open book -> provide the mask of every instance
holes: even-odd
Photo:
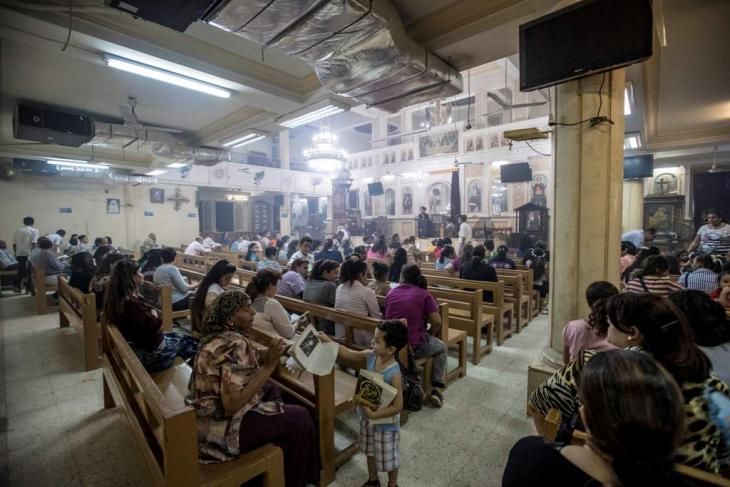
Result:
[[[366,406],[376,411],[389,406],[397,395],[398,389],[385,382],[383,376],[377,372],[361,369],[358,376],[355,393],[353,397],[353,402]],[[369,420],[371,424],[387,424],[396,422],[397,415],[373,420]]]
[[[321,341],[316,330],[312,325],[308,325],[296,339],[289,350],[289,354],[302,368],[311,373],[320,376],[331,373],[339,351],[339,345],[336,343]]]

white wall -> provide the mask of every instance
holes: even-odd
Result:
[[[71,178],[22,176],[12,182],[0,181],[0,200],[2,204],[0,215],[0,238],[12,244],[14,232],[22,226],[22,219],[27,216],[33,217],[37,228],[44,234],[50,233],[62,228],[67,231],[67,238],[71,233],[86,234],[92,240],[98,236],[111,236],[115,245],[127,248],[137,248],[149,232],[154,232],[161,243],[175,245],[192,240],[199,230],[195,196],[196,188],[180,186],[181,191],[190,201],[182,205],[180,211],[175,212],[173,203],[168,201],[163,204],[150,204],[150,185],[129,186],[115,185],[98,181],[85,181]],[[120,199],[121,212],[117,214],[106,214],[106,202],[108,198]],[[178,186],[158,184],[153,186],[165,189],[166,196],[171,196]],[[71,213],[60,213],[59,208],[71,208]],[[153,216],[145,216],[145,211],[153,212]]]

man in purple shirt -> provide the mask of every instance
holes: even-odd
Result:
[[[445,377],[447,361],[447,349],[444,343],[435,336],[442,325],[437,302],[427,290],[427,284],[425,279],[421,274],[420,268],[415,264],[408,264],[403,268],[400,285],[389,292],[386,298],[386,306],[385,319],[406,319],[409,337],[409,344],[413,350],[416,359],[433,356],[432,386],[431,403],[436,407],[441,407],[443,403],[443,390],[445,386]],[[427,327],[427,322],[432,325],[430,335]]]

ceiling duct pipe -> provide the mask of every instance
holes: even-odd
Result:
[[[323,86],[336,94],[353,98],[360,102],[392,113],[410,105],[455,95],[464,91],[461,75],[455,68],[409,38],[405,31],[395,8],[389,0],[227,0],[204,19],[210,24],[268,47],[274,47],[309,63],[314,69]]]
[[[191,146],[179,138],[165,132],[143,129],[133,129],[123,125],[106,123],[94,121],[95,136],[86,144],[89,145],[152,153],[161,163],[170,163],[174,162],[210,166],[222,162],[230,161],[230,151],[213,148]]]

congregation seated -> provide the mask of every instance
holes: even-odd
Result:
[[[269,269],[265,269],[257,272],[246,287],[246,293],[252,300],[252,306],[256,313],[254,318],[253,325],[256,329],[288,339],[292,337],[296,331],[297,327],[286,310],[275,298],[277,294],[277,284],[281,278],[280,274]]]
[[[162,249],[152,249],[145,253],[140,260],[141,270],[145,281],[153,282],[154,271],[163,264],[162,257]]]
[[[215,250],[222,245],[214,240],[210,235],[209,235],[204,238],[202,242],[202,246],[206,249],[210,251],[214,251]]]
[[[308,264],[307,271],[311,271],[314,264],[314,255],[312,251],[313,243],[312,239],[307,236],[300,238],[298,245],[298,250],[292,254],[289,258],[289,265],[291,269],[294,261],[301,259],[306,260]]]
[[[635,262],[637,258],[638,250],[632,242],[628,241],[621,241],[621,247],[620,268],[622,275],[625,270]]]
[[[125,258],[125,255],[113,253],[107,255],[97,266],[94,275],[89,284],[88,292],[94,293],[96,297],[96,303],[97,311],[101,311],[103,306],[106,289],[112,270],[115,264]]]
[[[57,278],[63,271],[63,265],[53,252],[53,244],[51,240],[45,237],[39,237],[38,242],[39,251],[32,253],[30,260],[33,266],[39,268],[43,269],[44,273],[46,286],[55,288],[57,284]]]
[[[486,250],[483,245],[479,245],[474,248],[471,260],[462,262],[460,266],[460,278],[471,280],[491,282],[498,282],[498,277],[494,267],[484,261]],[[483,293],[483,301],[491,302],[493,298],[492,292],[484,290]]]
[[[94,260],[97,265],[104,260],[107,255],[115,253],[111,247],[107,245],[102,244],[101,246],[97,247],[95,251],[93,252],[93,256]],[[104,243],[107,240],[102,239]]]
[[[337,283],[339,276],[340,264],[332,260],[320,260],[315,262],[312,272],[305,284],[303,292],[303,300],[306,302],[326,306],[331,308],[335,306]],[[329,335],[335,335],[334,323],[328,320],[318,319],[320,329]]]
[[[144,300],[139,292],[139,288],[143,281],[138,264],[126,257],[113,266],[104,298],[104,315],[106,320],[116,325],[145,368],[152,373],[171,367],[177,355],[186,360],[194,357],[198,343],[193,337],[172,332],[162,332],[163,323],[156,309]]]
[[[505,245],[501,245],[496,248],[496,253],[488,262],[489,265],[496,269],[506,269],[513,270],[517,268],[515,262],[510,258],[508,256],[509,248]]]
[[[730,269],[721,274],[719,278],[719,288],[710,294],[710,297],[718,301],[721,305],[730,310]]]
[[[94,239],[94,243],[90,250],[90,252],[94,257],[96,261],[96,252],[99,248],[104,247],[108,247],[108,243],[106,241],[103,237],[97,237]],[[97,263],[99,262],[98,260]]]
[[[458,272],[459,270],[458,264],[459,264],[455,249],[451,246],[445,246],[443,249],[439,258],[435,263],[435,269],[441,271],[439,270],[444,270],[454,272]]]
[[[315,253],[315,257],[314,258],[315,262],[322,260],[331,260],[340,263],[344,262],[343,255],[340,251],[335,248],[335,241],[331,238],[329,238],[324,241],[321,251]]]
[[[69,285],[79,290],[83,293],[88,293],[91,281],[95,275],[96,267],[93,258],[89,252],[84,251],[74,254],[71,258],[71,272],[69,280]]]
[[[670,373],[681,388],[687,420],[687,430],[674,457],[676,462],[717,474],[727,467],[729,456],[720,429],[709,418],[706,391],[717,391],[725,395],[730,394],[730,388],[721,380],[711,375],[711,361],[696,345],[686,318],[683,313],[666,298],[648,293],[623,293],[606,299],[593,324],[599,335],[606,334],[610,343],[620,348],[640,350],[650,355]],[[578,397],[579,383],[586,365],[600,353],[590,350],[583,350],[577,359],[568,363],[535,390],[529,397],[528,411],[532,415],[538,432],[544,432],[544,419],[549,409],[559,409],[564,422],[578,421],[579,404]]]
[[[704,292],[695,290],[687,290],[673,293],[668,297],[684,314],[687,318],[695,341],[698,346],[709,358],[712,366],[712,373],[726,383],[730,385],[730,322],[727,318],[724,307],[712,299]]]
[[[669,265],[669,273],[675,275],[684,274],[692,269],[692,263],[689,252],[684,249],[678,252],[674,255],[665,255]]]
[[[532,249],[528,250],[523,259],[523,263],[533,272],[533,289],[538,291],[540,297],[544,298],[548,295],[549,287],[547,268],[547,263],[549,260],[549,252],[545,243],[539,240]]]
[[[298,251],[299,247],[299,239],[290,239],[286,245],[286,251],[282,253],[281,250],[278,259],[289,261],[294,254]]]
[[[444,246],[446,245],[444,239],[436,239],[431,242],[431,247],[429,247],[428,252],[431,253],[434,260],[438,260],[441,256]]]
[[[366,259],[380,260],[388,262],[389,258],[388,251],[383,235],[377,241],[371,248],[367,250]]]
[[[0,270],[8,272],[13,271],[17,271],[18,267],[18,262],[12,252],[7,246],[7,244],[4,240],[0,240]],[[6,277],[13,285],[16,293],[20,293],[19,281],[16,274],[16,276],[3,276],[2,284],[6,286]]]
[[[682,274],[679,280],[680,285],[686,289],[690,289],[702,291],[709,294],[718,289],[719,283],[720,263],[716,262],[711,254],[698,254],[693,257],[690,271]]]
[[[394,252],[390,266],[389,277],[389,282],[396,282],[396,283],[400,281],[401,273],[403,268],[407,263],[407,254],[404,248],[398,248]]]
[[[178,269],[174,264],[176,252],[173,248],[163,248],[161,254],[162,264],[153,272],[153,283],[160,285],[169,285],[172,289],[172,311],[182,311],[190,308],[191,292],[197,288],[198,284],[189,285],[185,280]]]
[[[286,487],[304,487],[308,484],[319,484],[319,450],[316,443],[315,430],[309,411],[305,407],[283,403],[277,387],[267,381],[278,366],[286,345],[280,338],[275,338],[265,353],[256,347],[246,333],[252,327],[255,314],[249,296],[241,290],[234,289],[225,292],[215,299],[201,324],[201,346],[194,360],[188,401],[197,412],[198,450],[200,461],[206,463],[224,462],[269,443],[282,448],[284,456],[285,481]]]
[[[416,359],[433,356],[431,404],[440,408],[443,403],[443,390],[445,386],[445,378],[447,362],[447,348],[444,342],[435,336],[442,325],[438,304],[431,294],[427,290],[427,282],[420,269],[416,264],[407,264],[403,270],[400,285],[390,291],[386,299],[386,307],[385,320],[406,319],[408,331],[408,342],[412,349]],[[427,323],[431,325],[429,330]]]
[[[403,244],[403,247],[406,251],[407,255],[408,263],[418,263],[420,260],[420,253],[416,245],[416,240],[415,236],[407,237]]]
[[[290,262],[290,270],[284,273],[278,285],[277,293],[286,297],[301,299],[302,297],[308,275],[308,261],[304,258],[299,258]]]
[[[250,242],[246,250],[246,255],[245,253],[244,260],[254,262],[258,262],[262,260],[260,256],[262,252],[261,245],[257,242]]]
[[[503,487],[518,487],[556,482],[565,487],[580,487],[590,485],[680,486],[685,484],[673,470],[674,452],[682,442],[685,428],[684,402],[680,390],[672,376],[648,354],[626,350],[614,350],[598,354],[583,368],[579,390],[581,401],[580,415],[589,437],[585,445],[552,442],[536,436],[525,437],[517,442],[511,450],[502,479]],[[692,421],[687,421],[687,427],[692,427]]]
[[[624,292],[629,293],[649,293],[661,296],[667,296],[671,293],[682,289],[681,285],[673,280],[668,274],[669,270],[667,261],[662,255],[652,255],[645,260],[640,268],[636,270],[624,288]]]
[[[364,262],[367,258],[367,249],[365,245],[360,245],[353,248],[353,252],[348,256],[348,260],[356,259]]]
[[[617,348],[608,342],[605,335],[599,335],[591,325],[604,303],[604,300],[620,292],[612,283],[604,281],[597,281],[588,286],[585,293],[586,300],[591,312],[588,320],[582,319],[573,320],[566,324],[563,330],[563,339],[564,343],[563,360],[567,363],[578,358],[582,350],[604,351]]]
[[[257,270],[269,269],[277,272],[281,272],[282,268],[280,263],[277,261],[277,257],[278,251],[276,247],[267,247],[264,251],[264,259],[257,261]]]
[[[204,239],[200,236],[197,236],[186,248],[184,252],[185,255],[201,256],[210,253],[211,249],[204,246],[203,243]]]
[[[374,261],[372,265],[373,280],[370,281],[367,286],[374,291],[377,296],[387,296],[391,289],[391,286],[389,281],[390,275],[390,267],[389,265],[379,261]]]
[[[226,260],[220,260],[213,265],[199,284],[194,296],[191,301],[190,306],[190,313],[192,328],[195,332],[199,332],[201,323],[206,310],[215,299],[219,295],[229,288],[232,279],[236,271],[236,267]]]
[[[643,265],[648,258],[652,256],[656,256],[660,255],[660,250],[656,247],[648,247],[640,250],[635,259],[634,262],[625,269],[622,274],[622,281],[625,285],[632,278],[634,273],[638,271]]]
[[[336,288],[335,308],[358,315],[381,319],[382,315],[375,292],[368,287],[367,266],[366,262],[355,260],[348,260],[341,266],[340,275],[341,284]],[[365,330],[355,329],[353,333],[355,344],[359,346],[368,346],[372,338],[372,333]],[[335,336],[342,341],[346,338],[346,325],[339,323],[335,323]]]

